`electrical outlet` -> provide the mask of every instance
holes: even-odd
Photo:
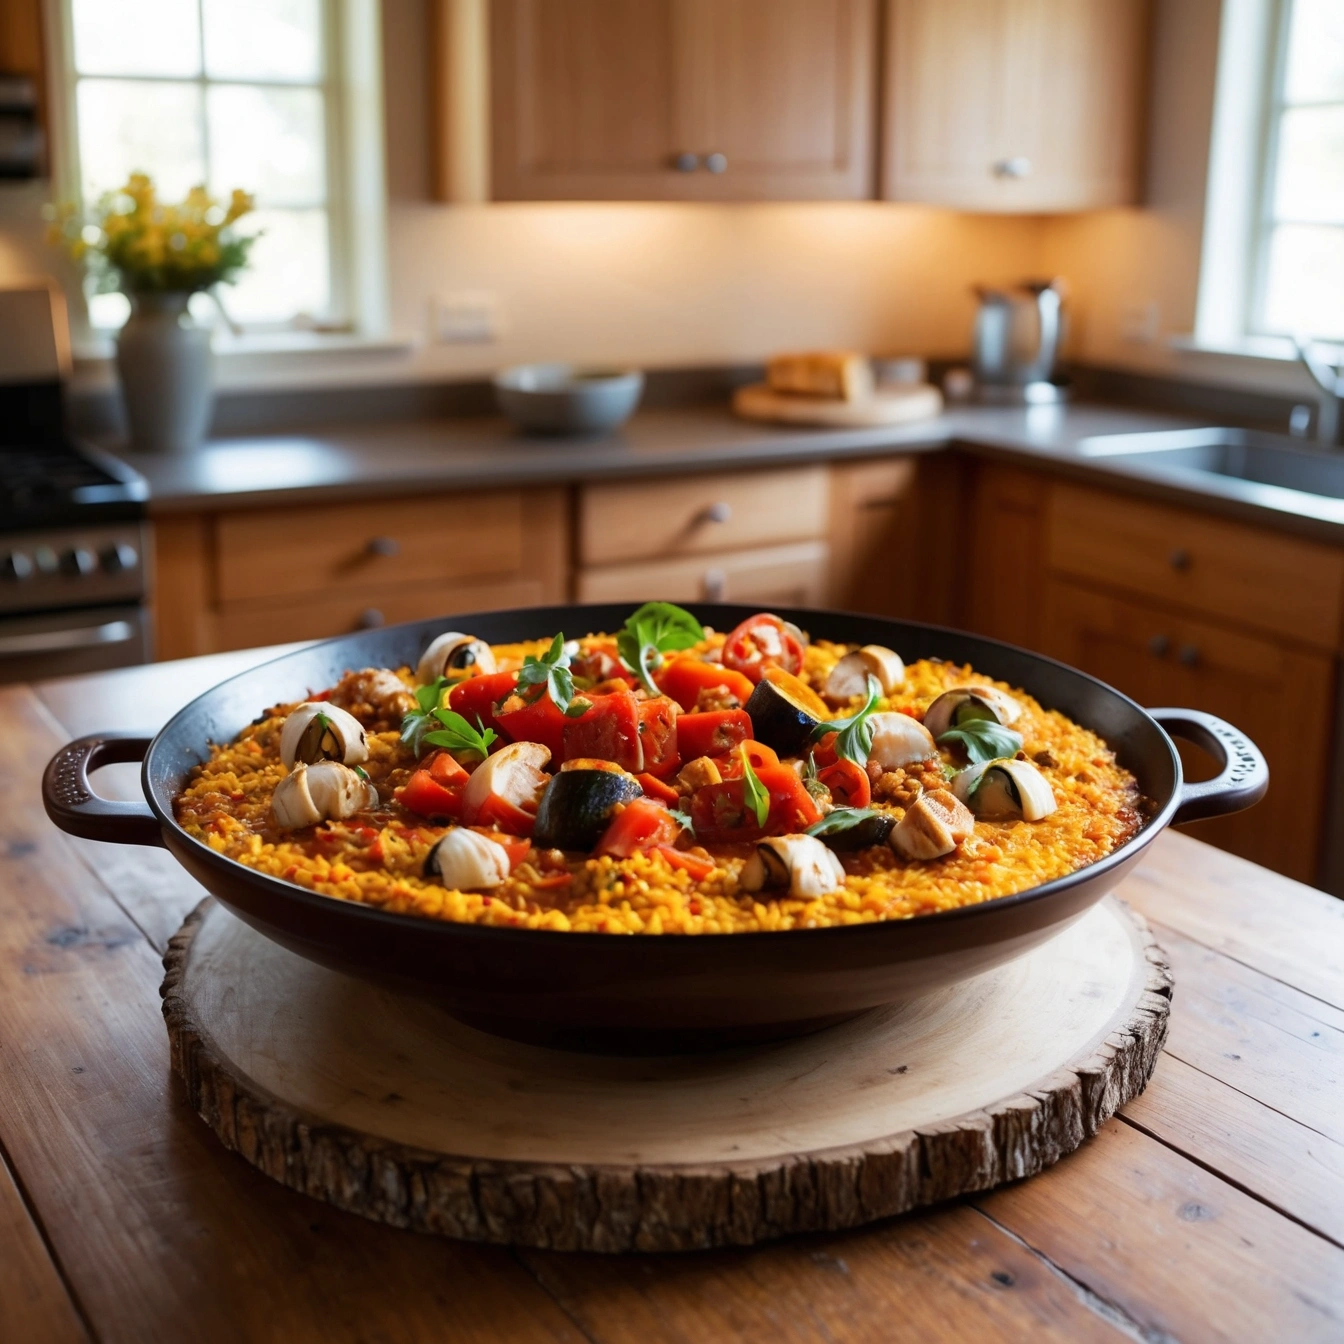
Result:
[[[502,306],[497,295],[487,291],[461,291],[434,297],[431,303],[431,328],[434,339],[440,343],[466,344],[491,343],[502,337],[505,324]]]
[[[1125,304],[1121,311],[1120,324],[1121,339],[1127,344],[1144,346],[1153,344],[1158,340],[1160,325],[1160,309],[1156,300]]]

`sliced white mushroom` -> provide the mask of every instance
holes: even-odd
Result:
[[[883,771],[890,771],[931,758],[937,754],[937,748],[933,738],[925,726],[908,715],[893,711],[875,713],[868,719],[873,728],[873,740],[869,760],[879,765]]]
[[[287,829],[315,825],[325,820],[339,820],[376,806],[380,800],[377,791],[371,782],[345,764],[324,760],[311,765],[301,762],[279,783],[272,797],[272,813],[277,826]]]
[[[1053,790],[1048,782],[1031,763],[1014,759],[1001,759],[973,766],[957,774],[952,781],[952,789],[957,798],[966,803],[977,816],[1020,816],[1029,821],[1039,820],[1056,811],[1057,804]]]
[[[793,835],[762,840],[744,866],[739,879],[742,887],[749,892],[757,892],[767,888],[787,888],[789,895],[804,899],[820,897],[842,888],[845,876],[844,869],[836,855],[815,836]]]
[[[478,638],[457,632],[447,632],[436,637],[421,656],[416,671],[417,682],[430,685],[439,678],[478,669],[482,674],[493,674],[498,668],[493,652],[488,644]]]
[[[475,831],[461,827],[453,827],[438,841],[425,860],[426,875],[438,875],[447,887],[462,891],[485,889],[500,886],[508,876],[510,869],[509,857],[503,846]]]
[[[550,749],[539,743],[523,741],[510,744],[490,756],[471,774],[463,794],[463,812],[470,819],[477,815],[492,794],[525,811],[534,812],[550,778],[541,769],[550,761]]]
[[[964,803],[944,788],[924,793],[908,810],[891,834],[889,843],[896,852],[907,858],[918,860],[930,860],[950,853],[974,832],[974,816]]]
[[[953,688],[937,697],[925,711],[924,724],[935,738],[941,737],[949,729],[974,719],[989,719],[1008,727],[1021,716],[1021,706],[1014,698],[991,686],[976,685]]]
[[[845,700],[866,694],[868,675],[876,678],[884,696],[892,695],[905,681],[905,667],[901,658],[892,650],[883,646],[867,645],[842,657],[831,671],[823,689],[826,696],[835,700]]]
[[[369,755],[364,729],[357,719],[344,709],[326,702],[306,702],[296,707],[287,717],[281,731],[279,749],[282,762],[290,768],[298,761],[311,764],[324,759],[355,765],[367,760]]]

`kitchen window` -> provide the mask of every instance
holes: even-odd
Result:
[[[357,298],[368,291],[348,224],[361,189],[381,177],[381,154],[361,135],[359,165],[343,131],[352,118],[351,95],[357,95],[359,116],[373,103],[359,68],[376,83],[377,5],[370,0],[63,0],[68,88],[67,180],[69,193],[90,202],[137,170],[149,173],[163,198],[179,199],[197,182],[223,200],[235,186],[255,194],[257,208],[246,226],[260,233],[248,270],[220,295],[231,319],[249,331],[353,329],[360,317],[369,325]],[[127,309],[123,296],[89,296],[90,327],[101,331],[119,326]],[[381,247],[381,230],[364,228],[370,211],[361,208],[361,248]],[[212,306],[202,297],[193,302],[205,312]]]

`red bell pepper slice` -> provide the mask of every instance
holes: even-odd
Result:
[[[675,701],[665,696],[647,698],[638,702],[638,727],[643,753],[643,770],[658,778],[665,778],[675,773],[680,766],[682,759],[679,742],[679,708]]]
[[[699,840],[711,843],[748,842],[765,836],[795,833],[820,820],[821,812],[796,773],[790,767],[777,763],[752,766],[769,796],[768,812],[763,826],[746,800],[744,781],[739,777],[700,789],[692,796],[690,810],[694,831]]]
[[[721,711],[683,714],[677,720],[678,744],[683,760],[692,760],[702,756],[717,756],[730,752],[741,743],[754,737],[751,718],[741,708]]]
[[[817,779],[829,789],[835,806],[861,808],[869,806],[872,798],[871,783],[866,771],[849,759],[841,759],[819,771]]]
[[[758,613],[739,624],[728,636],[722,651],[723,665],[743,674],[753,682],[760,682],[768,667],[778,667],[796,675],[803,667],[804,645],[780,617],[771,613]]]
[[[726,689],[743,705],[750,697],[754,688],[752,681],[741,673],[718,663],[712,663],[693,656],[683,656],[671,660],[654,674],[654,680],[663,693],[676,701],[682,710],[688,713],[696,711],[701,690]]]
[[[524,810],[499,794],[490,792],[472,815],[464,815],[463,819],[477,829],[488,830],[492,827],[516,836],[530,836],[535,824],[535,814]]]
[[[470,774],[448,751],[438,751],[425,765],[434,781],[448,789],[458,789],[464,787]]]
[[[835,746],[838,736],[838,732],[832,731],[823,735],[811,748],[811,754],[814,763],[819,770],[836,763],[839,758]]]
[[[407,810],[427,818],[455,819],[461,816],[463,805],[463,790],[459,788],[449,788],[435,780],[428,769],[419,769],[412,774],[407,782],[396,794],[396,800]]]
[[[665,803],[670,807],[676,806],[680,796],[674,787],[648,773],[641,773],[636,777],[646,797]]]
[[[496,715],[499,730],[511,741],[529,741],[543,744],[551,751],[553,761],[563,760],[565,729],[570,722],[552,700],[548,692],[543,692],[540,696],[530,700],[518,695],[511,695],[499,708]]]
[[[483,726],[501,732],[501,726],[495,715],[495,707],[514,692],[517,679],[515,673],[505,672],[471,677],[455,685],[449,693],[448,707],[463,716],[474,727],[479,717]]]
[[[674,842],[680,833],[681,826],[670,814],[666,807],[647,798],[637,798],[622,807],[609,824],[594,852],[618,858],[627,858],[636,853]]]
[[[713,861],[679,850],[667,845],[659,845],[652,851],[662,856],[671,867],[688,871],[695,881],[702,881],[712,873],[716,865]]]
[[[644,767],[644,754],[640,729],[639,703],[632,691],[624,690],[591,697],[591,706],[581,717],[565,720],[561,728],[561,760],[591,758],[613,762],[631,773],[639,773]]]

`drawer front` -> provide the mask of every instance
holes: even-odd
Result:
[[[1052,489],[1048,526],[1048,558],[1052,569],[1288,637],[1301,643],[1332,649],[1339,645],[1341,609],[1344,604],[1344,553],[1319,544],[1194,512],[1059,484]]]
[[[824,542],[808,542],[795,545],[690,558],[580,570],[577,579],[577,600],[588,602],[606,602],[660,600],[677,602],[716,601],[758,603],[764,606],[817,605],[824,604],[829,562],[828,548]]]
[[[579,515],[579,556],[584,565],[701,554],[824,537],[827,529],[828,479],[825,468],[812,467],[783,471],[722,474],[587,486],[581,493]]]
[[[1267,798],[1247,813],[1193,825],[1192,834],[1301,881],[1315,881],[1321,845],[1329,744],[1333,714],[1334,665],[1332,658],[1200,620],[1175,616],[1160,607],[1104,593],[1054,577],[1045,584],[1042,638],[1044,652],[1096,675],[1143,704],[1185,706],[1218,714],[1248,734],[1266,755],[1272,780]],[[1202,753],[1183,753],[1188,761],[1198,761]]]
[[[453,585],[450,589],[438,583],[370,588],[277,601],[229,604],[215,616],[214,647],[218,651],[296,640],[328,638],[370,627],[431,618],[451,611],[468,611],[540,605],[551,599],[541,580],[523,578],[503,581]]]
[[[361,589],[389,584],[472,579],[513,574],[523,567],[525,534],[523,500],[517,491],[299,508],[249,511],[222,515],[216,523],[217,596],[222,601]],[[446,592],[441,606],[455,603]]]

